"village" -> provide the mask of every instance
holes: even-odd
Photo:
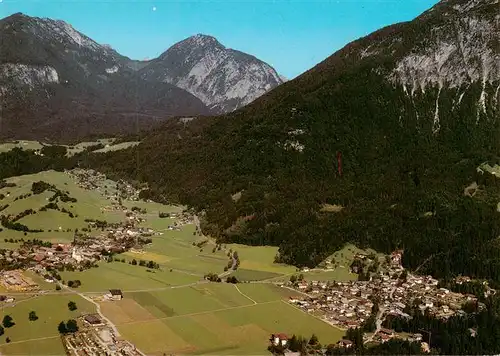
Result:
[[[390,261],[384,267],[384,271],[380,270],[375,273],[366,281],[346,281],[342,282],[330,281],[311,281],[299,280],[287,283],[287,287],[300,291],[303,297],[291,297],[289,302],[306,312],[312,314],[333,325],[342,329],[359,328],[373,315],[375,327],[373,334],[365,334],[365,342],[378,342],[383,343],[398,336],[396,331],[381,327],[387,317],[394,317],[411,318],[408,312],[413,308],[417,308],[423,313],[429,313],[438,318],[447,319],[455,315],[467,315],[463,308],[466,303],[477,303],[479,309],[486,307],[474,295],[456,293],[444,288],[438,288],[438,281],[430,276],[420,276],[411,274],[404,270],[401,264],[402,251],[395,251],[390,257]],[[422,342],[422,334],[405,335],[406,340]],[[349,347],[353,344],[351,340],[342,340],[338,346]],[[462,283],[470,281],[469,277],[458,277],[456,283]],[[358,255],[354,258],[364,261],[368,260],[367,255]],[[487,294],[492,294],[496,291],[487,287]],[[360,264],[353,263],[353,267]]]
[[[393,330],[382,327],[388,317],[410,318],[410,310],[415,308],[443,319],[456,315],[465,315],[463,308],[465,303],[476,303],[480,308],[484,307],[474,295],[456,293],[438,286],[438,280],[431,277],[408,273],[401,264],[403,251],[395,251],[389,256],[379,256],[357,253],[350,267],[352,273],[364,276],[363,280],[351,281],[330,281],[306,280],[300,277],[281,285],[298,291],[301,296],[290,297],[289,302],[299,309],[343,330],[361,328],[371,317],[375,331],[364,334],[364,342],[383,343],[402,336]],[[122,201],[138,201],[140,190],[125,182],[110,183],[105,176],[97,172],[78,169],[66,172],[84,189],[98,190],[109,201],[109,205],[101,207],[102,211],[117,211],[124,214],[124,221],[117,223],[89,219],[85,220],[87,226],[79,231],[74,231],[73,241],[65,243],[53,243],[36,240],[24,240],[16,250],[0,249],[0,285],[7,293],[0,296],[0,303],[14,303],[17,292],[42,293],[38,284],[23,271],[30,271],[42,277],[45,281],[69,290],[69,282],[62,282],[58,270],[83,270],[97,267],[98,262],[112,259],[113,255],[129,251],[142,252],[144,246],[152,242],[151,238],[163,232],[140,226],[147,215],[143,208],[126,206]],[[69,355],[143,355],[130,343],[121,339],[116,330],[99,314],[81,316],[78,321],[80,327],[77,332],[63,335],[62,340]],[[183,224],[193,223],[195,218],[186,213],[161,213],[161,217],[175,217],[168,229],[179,230]],[[93,302],[118,301],[124,297],[120,289],[110,289],[108,293],[92,297]],[[271,335],[271,344],[286,347],[289,337],[283,333]],[[420,342],[425,351],[429,347],[422,334],[405,334],[404,339]],[[354,343],[350,340],[340,340],[336,347],[350,348]],[[463,276],[459,281],[466,282],[470,280]],[[331,263],[327,260],[326,268],[331,268]],[[495,293],[489,287],[487,293]]]
[[[106,176],[97,172],[77,169],[66,173],[75,179],[80,186],[85,189],[98,189],[110,201],[110,205],[100,209],[105,210],[122,211],[126,217],[125,221],[117,223],[110,223],[98,220],[85,220],[88,226],[80,231],[74,231],[73,241],[69,243],[62,243],[52,244],[48,242],[33,240],[25,240],[17,249],[11,250],[4,249],[0,250],[0,263],[6,270],[21,269],[31,270],[53,282],[57,277],[57,269],[83,270],[95,266],[99,260],[106,260],[109,256],[130,250],[141,251],[144,245],[151,243],[151,237],[163,234],[152,229],[139,226],[144,220],[140,215],[145,212],[136,207],[128,208],[122,204],[122,200],[137,201],[140,191],[125,182],[119,182],[116,186],[116,190],[105,189],[107,181]],[[9,290],[21,289],[25,288],[22,278],[14,272],[3,272],[0,276],[0,284],[9,284]],[[186,214],[178,214],[172,213],[168,216],[177,218],[167,229],[174,230],[179,230],[181,226],[192,222],[192,217]],[[89,232],[94,230],[93,237]]]
[[[75,270],[82,270],[95,266],[98,261],[105,259],[111,254],[124,252],[132,248],[140,249],[144,244],[149,243],[154,232],[150,229],[135,226],[131,218],[127,223],[110,225],[97,236],[90,236],[86,233],[75,233],[74,240],[70,243],[61,243],[53,244],[40,241],[24,241],[17,250],[0,250],[0,263],[7,268],[14,265],[16,269],[22,268],[34,271],[50,281],[58,269],[65,268]],[[89,222],[89,226],[95,226],[96,222]]]
[[[142,252],[144,246],[152,242],[151,237],[164,234],[138,225],[146,219],[140,216],[147,212],[136,207],[128,207],[122,204],[123,201],[138,201],[140,191],[122,181],[112,185],[102,173],[77,169],[65,172],[76,181],[77,185],[87,190],[98,190],[111,203],[101,208],[102,211],[118,211],[124,213],[124,221],[117,223],[109,223],[105,221],[86,219],[87,227],[74,231],[72,242],[62,243],[55,243],[34,239],[19,240],[20,244],[16,249],[0,249],[0,286],[5,292],[0,298],[0,302],[3,306],[14,305],[19,295],[37,295],[45,293],[27,272],[38,275],[46,282],[56,285],[56,289],[69,288],[74,281],[62,281],[58,271],[66,270],[75,271],[97,267],[98,262],[112,259],[113,255],[129,251]],[[68,355],[143,355],[134,345],[119,336],[117,330],[98,314],[84,315],[78,319],[79,328],[77,332],[68,333],[61,336],[64,345]],[[168,213],[165,217],[176,218],[168,228],[170,230],[179,230],[181,226],[192,222],[192,217],[187,214]],[[115,301],[124,298],[120,289],[112,289],[107,293],[93,298],[100,301]]]

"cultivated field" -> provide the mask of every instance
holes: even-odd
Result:
[[[189,284],[200,280],[201,277],[183,273],[166,269],[156,270],[149,270],[144,267],[131,265],[127,263],[115,262],[108,263],[103,261],[98,268],[94,268],[80,272],[71,272],[65,271],[60,273],[64,280],[79,280],[83,283],[77,290],[84,292],[99,292],[103,293],[113,289],[121,289],[125,291],[131,290],[154,289],[162,288],[179,285]]]
[[[146,220],[139,225],[154,230],[157,234],[151,236],[153,242],[140,251],[132,250],[116,256],[114,262],[100,262],[97,268],[74,272],[60,271],[63,281],[80,280],[81,284],[77,291],[93,297],[100,297],[111,289],[122,289],[124,300],[101,302],[102,312],[114,322],[123,335],[148,355],[179,354],[266,354],[270,333],[281,332],[309,336],[315,332],[323,343],[336,342],[343,335],[342,331],[288,304],[286,300],[297,292],[271,284],[277,281],[288,281],[291,275],[299,273],[296,267],[274,263],[277,247],[254,247],[235,244],[217,245],[214,240],[200,235],[192,223],[185,224],[179,216],[184,208],[150,202],[125,200],[123,204],[130,209],[136,207],[142,210],[137,216]],[[85,219],[96,219],[117,222],[126,220],[124,212],[108,212],[101,209],[112,204],[103,195],[104,190],[113,191],[116,183],[108,180],[97,191],[82,190],[66,173],[50,171],[6,180],[17,185],[0,191],[5,196],[0,205],[10,204],[2,213],[15,215],[27,209],[37,210],[37,214],[24,217],[18,221],[33,229],[45,229],[40,233],[25,233],[4,229],[0,234],[0,248],[15,248],[20,242],[5,242],[4,239],[36,238],[55,242],[72,240],[75,229],[86,227]],[[59,354],[64,352],[56,329],[60,321],[80,312],[94,310],[94,306],[75,295],[57,294],[24,300],[9,311],[22,328],[17,325],[6,332],[12,341],[6,346],[4,337],[0,338],[0,352],[7,354]],[[316,271],[302,272],[306,279],[351,279],[357,277],[348,273],[348,266],[357,250],[350,245],[333,255],[335,268],[328,271]],[[74,217],[57,210],[38,211],[54,195],[51,191],[14,200],[31,192],[31,184],[36,181],[46,181],[78,200],[74,203],[57,203],[72,213]],[[235,271],[224,272],[233,260],[227,254],[237,251],[241,266]],[[34,275],[42,290],[55,292],[55,286]],[[222,283],[207,282],[203,277],[209,272],[221,275]],[[159,268],[151,269],[138,265],[141,260],[158,262]],[[79,308],[75,314],[68,311],[67,301],[75,298]],[[32,309],[38,312],[40,319],[35,322],[28,322],[28,314]],[[241,283],[235,285],[224,282],[228,275],[235,275]],[[171,213],[176,217],[160,218],[159,213]],[[55,314],[48,320],[48,305]],[[101,230],[94,230],[92,235],[100,234]]]
[[[245,284],[207,283],[195,286],[152,292],[127,293],[123,301],[102,303],[102,310],[118,327],[121,333],[147,354],[161,355],[165,353],[190,354],[267,354],[268,339],[271,333],[276,332],[296,333],[309,336],[314,331],[322,340],[334,342],[341,338],[343,332],[299,310],[282,300],[295,292],[269,284]]]

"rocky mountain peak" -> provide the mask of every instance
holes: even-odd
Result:
[[[185,40],[188,43],[193,46],[201,47],[216,46],[225,47],[214,37],[209,35],[201,34],[197,34],[195,35],[190,37]]]
[[[217,53],[225,50],[225,48],[215,37],[202,34],[197,34],[180,41],[173,45],[158,58],[165,61],[171,61],[175,57],[185,57],[186,60],[196,61],[209,53]]]
[[[157,80],[170,83],[188,91],[199,98],[208,106],[218,113],[230,112],[249,103],[278,85],[284,82],[272,67],[255,57],[242,52],[227,48],[218,41],[215,37],[202,34],[197,34],[177,43],[171,47],[158,58],[150,62],[146,67],[141,70],[141,75],[147,79]]]
[[[5,23],[4,30],[9,30],[15,33],[18,31],[33,35],[40,41],[57,41],[66,44],[71,44],[96,49],[100,47],[96,42],[79,32],[66,22],[62,20],[56,20],[48,18],[33,17],[20,13],[16,13],[1,21]]]

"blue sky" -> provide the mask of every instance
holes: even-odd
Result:
[[[0,18],[19,12],[32,16],[48,17],[65,20],[77,29],[100,43],[109,44],[119,52],[134,59],[154,58],[175,43],[194,34],[202,33],[214,36],[224,45],[254,55],[275,67],[279,73],[292,78],[309,69],[351,41],[389,24],[410,20],[435,4],[437,0],[267,0],[160,0],[156,1],[128,0],[0,0]]]

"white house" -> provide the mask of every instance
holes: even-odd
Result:
[[[81,262],[83,258],[82,257],[79,253],[77,253],[75,248],[73,248],[72,253],[72,257],[75,261],[80,262]]]
[[[111,289],[109,294],[108,295],[109,298],[113,300],[121,300],[123,298],[123,294],[122,294],[121,290],[117,289]]]
[[[353,346],[353,342],[349,340],[343,339],[344,340],[340,340],[337,344],[337,346],[347,348],[349,348]]]
[[[276,346],[280,345],[284,347],[287,345],[288,341],[288,337],[286,334],[282,333],[278,333],[276,334],[272,334],[271,337],[271,342],[272,342],[274,346]]]

